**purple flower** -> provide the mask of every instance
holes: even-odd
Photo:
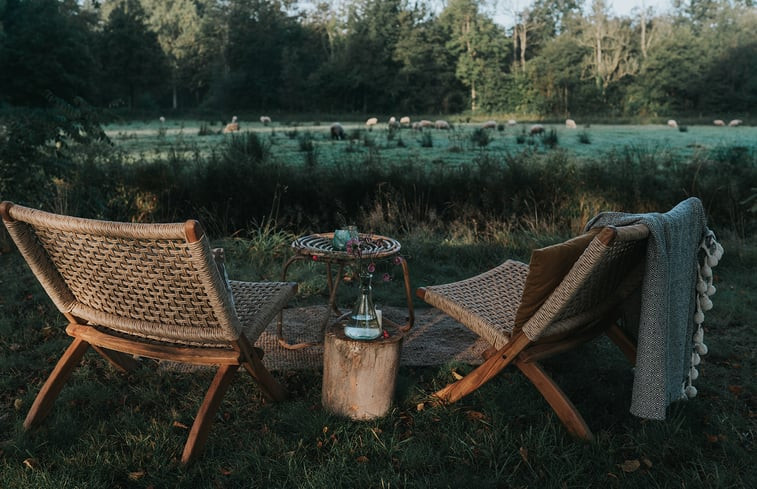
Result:
[[[385,282],[391,281],[392,279],[391,275],[388,273],[384,273],[382,277],[382,280]]]
[[[375,265],[372,261],[367,267],[367,271],[370,273],[374,273],[375,271]]]
[[[396,265],[400,265],[402,262],[402,258],[398,255],[394,257],[393,262]]]

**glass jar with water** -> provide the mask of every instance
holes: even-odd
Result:
[[[351,339],[362,340],[371,340],[381,336],[381,325],[372,298],[372,273],[364,272],[359,275],[359,294],[354,308],[344,329],[345,335]]]

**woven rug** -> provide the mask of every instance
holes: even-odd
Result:
[[[425,366],[442,365],[452,360],[475,365],[482,362],[481,354],[489,345],[459,323],[435,309],[425,308],[416,312],[415,324],[403,339],[400,363],[404,366]],[[295,350],[286,349],[279,345],[276,336],[276,321],[274,320],[255,344],[265,352],[263,363],[270,370],[322,369],[323,345],[317,345]],[[320,326],[327,310],[322,305],[284,309],[283,334],[290,343],[319,341]],[[406,309],[383,307],[383,316],[399,324],[405,324]]]

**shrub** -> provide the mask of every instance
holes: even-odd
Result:
[[[476,128],[471,134],[471,141],[476,145],[482,148],[487,146],[491,142],[491,138],[487,129],[481,128]]]
[[[584,130],[585,131],[582,131],[577,135],[579,143],[584,144],[591,144],[591,141],[590,136],[588,132]]]
[[[546,147],[553,149],[558,145],[558,138],[557,133],[555,129],[550,129],[542,134],[541,138],[542,144]]]

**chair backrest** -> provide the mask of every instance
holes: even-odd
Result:
[[[603,229],[595,236],[568,273],[543,304],[523,326],[523,332],[532,340],[564,333],[602,318],[640,285],[643,277],[646,246],[649,230],[643,223],[629,226],[617,227],[609,226]]]
[[[167,224],[122,223],[63,216],[4,202],[0,206],[0,213],[9,233],[32,270],[59,310],[73,320],[103,326],[125,333],[158,340],[200,345],[225,344],[239,337],[240,325],[224,280],[214,262],[208,239],[196,221]]]

